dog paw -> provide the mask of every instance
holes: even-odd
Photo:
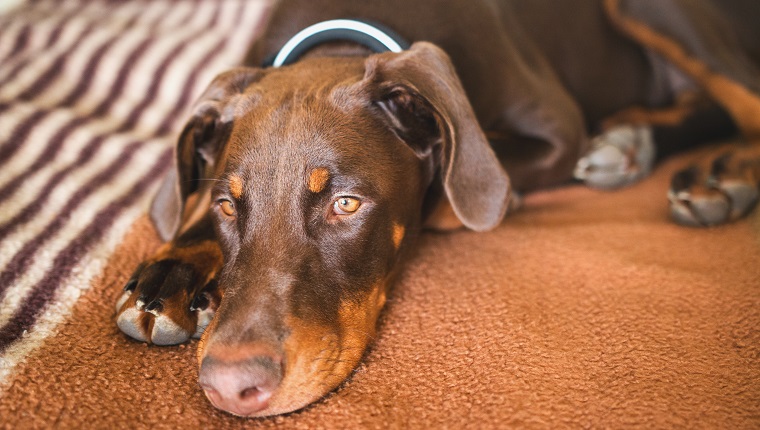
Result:
[[[624,126],[617,126],[592,139],[592,150],[577,162],[574,174],[575,178],[581,180],[588,186],[599,189],[614,189],[635,183],[648,175],[653,167],[655,158],[655,147],[651,128],[646,126]]]
[[[709,173],[697,166],[692,166],[676,173],[672,179],[668,195],[671,216],[677,224],[689,226],[704,227],[722,224],[736,220],[748,214],[756,204],[760,195],[760,159],[744,159],[732,153],[726,153],[713,160]]]
[[[214,278],[216,267],[210,273],[208,265],[198,265],[193,262],[179,259],[162,259],[151,262],[146,262],[139,265],[125,287],[123,292],[116,302],[117,324],[121,331],[134,339],[158,345],[172,345],[182,343],[193,337],[198,338],[210,322],[221,300],[221,293]]]

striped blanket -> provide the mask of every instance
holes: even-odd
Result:
[[[38,0],[0,15],[0,386],[6,382],[15,365],[53,333],[82,293],[86,291],[136,218],[144,212],[158,182],[170,166],[174,138],[193,101],[216,73],[239,63],[253,35],[265,4],[261,1],[232,0],[198,1],[147,0],[126,2],[72,0]]]

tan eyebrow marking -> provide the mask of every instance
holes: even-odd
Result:
[[[329,179],[329,171],[325,168],[315,168],[310,174],[308,181],[308,187],[310,191],[314,193],[318,193],[322,191],[325,187]]]
[[[232,175],[229,179],[229,188],[230,192],[234,198],[238,199],[242,196],[243,186],[243,182],[240,177],[236,175]]]
[[[395,248],[398,249],[404,237],[405,233],[405,227],[402,225],[394,222],[392,230],[392,238]]]

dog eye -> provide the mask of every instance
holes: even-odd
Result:
[[[334,202],[333,206],[333,210],[336,215],[349,215],[355,213],[359,208],[361,206],[361,202],[357,199],[350,197],[340,197]]]
[[[233,202],[229,200],[223,199],[218,202],[219,205],[222,212],[227,216],[231,217],[235,216],[236,212]]]

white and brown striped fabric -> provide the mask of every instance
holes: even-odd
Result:
[[[216,73],[240,63],[267,4],[262,0],[151,0],[133,1],[39,0],[26,3],[0,15],[0,387],[12,374],[15,366],[44,341],[68,315],[70,309],[102,268],[135,219],[145,211],[159,180],[170,166],[174,137],[195,99]]]

